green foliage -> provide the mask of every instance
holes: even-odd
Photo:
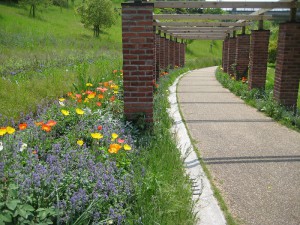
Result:
[[[92,25],[94,32],[94,36],[98,37],[100,33],[100,30],[111,27],[115,22],[115,13],[112,6],[112,2],[109,0],[85,0],[77,9],[77,11],[81,17],[81,21],[84,25],[86,27],[91,27]]]
[[[47,7],[51,4],[51,0],[19,0],[20,4],[28,6],[30,6],[30,11],[29,15],[31,15],[34,19],[36,16],[36,12],[39,6],[40,7]]]
[[[220,8],[205,8],[204,10],[203,8],[203,13],[206,14],[224,14],[227,12]]]

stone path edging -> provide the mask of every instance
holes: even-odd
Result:
[[[177,88],[177,84],[181,77],[191,72],[191,71],[185,73],[180,76],[174,81],[173,85],[169,87],[169,91],[170,91],[168,99],[170,103],[170,108],[168,112],[170,116],[175,121],[170,131],[176,136],[177,146],[181,150],[181,155],[184,161],[186,172],[189,176],[193,183],[193,191],[194,211],[197,217],[197,225],[225,225],[226,221],[222,211],[221,210],[216,199],[215,199],[210,183],[203,170],[196,154],[193,147],[186,128],[182,120],[179,109],[178,105],[176,92]]]

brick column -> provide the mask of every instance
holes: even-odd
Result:
[[[222,63],[223,71],[226,73],[228,73],[228,48],[229,38],[226,37],[223,42],[223,46],[222,59]]]
[[[170,48],[169,56],[169,60],[170,68],[173,69],[175,65],[175,41],[171,40],[170,41],[170,46],[169,50]]]
[[[249,73],[248,84],[250,89],[256,88],[260,88],[264,89],[265,88],[266,76],[267,68],[268,54],[268,50],[270,31],[268,30],[253,30],[251,36],[250,52],[249,55],[250,59],[249,64]]]
[[[289,107],[295,107],[296,109],[300,75],[300,23],[285,23],[280,25],[279,29],[278,44],[278,48],[276,64],[275,78],[274,93],[274,98],[279,102]]]
[[[227,64],[227,68],[228,74],[233,75],[234,73],[233,65],[235,64],[236,48],[236,37],[230,37],[228,41],[228,53]]]
[[[246,77],[247,79],[248,73],[249,57],[250,39],[250,35],[244,34],[242,34],[237,36],[236,49],[236,60],[235,58],[236,63],[236,67],[235,76],[236,80],[240,80],[242,77]]]
[[[174,59],[175,66],[179,67],[180,65],[180,43],[179,43],[176,41],[174,42],[175,46],[175,61]]]
[[[183,67],[184,65],[184,59],[185,51],[185,47],[184,43],[180,43],[180,67]]]
[[[142,116],[148,122],[153,122],[153,84],[155,65],[155,51],[154,53],[155,36],[153,24],[153,11],[154,3],[144,3],[140,4],[132,3],[122,3],[122,29],[123,63],[124,98],[124,111],[126,119],[131,120],[135,120]]]
[[[181,66],[185,66],[186,56],[186,52],[187,44],[183,43],[183,65]]]
[[[160,66],[159,64],[160,71],[164,71],[166,67],[165,64],[165,60],[166,62],[165,57],[166,57],[165,54],[165,39],[164,37],[160,37]]]
[[[166,38],[165,39],[165,67],[166,71],[168,69],[170,64],[169,61],[170,45],[170,40]]]
[[[156,58],[155,56],[156,60],[155,68],[156,72],[155,70],[156,80],[158,80],[159,79],[160,67],[159,68],[160,64],[160,36],[161,35],[157,34],[155,36],[155,45],[156,47],[155,52],[156,50],[155,54]]]

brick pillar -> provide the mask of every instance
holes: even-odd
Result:
[[[263,89],[265,88],[266,76],[267,68],[268,54],[268,50],[270,31],[268,30],[253,30],[251,36],[251,40],[249,58],[250,56],[249,67],[249,76],[248,81],[249,89],[257,88],[261,88]]]
[[[180,43],[179,43],[176,41],[174,42],[175,46],[175,61],[174,59],[175,66],[179,67],[180,65]]]
[[[160,66],[159,64],[160,71],[164,71],[166,67],[165,64],[165,60],[166,62],[165,57],[166,57],[165,54],[165,39],[164,37],[160,37]]]
[[[180,67],[183,67],[184,65],[184,53],[185,55],[184,51],[185,53],[185,48],[184,50],[185,46],[184,43],[180,43]]]
[[[226,73],[228,73],[228,49],[229,39],[230,38],[226,37],[223,42],[223,48],[222,63],[223,71]]]
[[[156,62],[155,66],[156,64],[155,70],[156,80],[158,80],[159,79],[160,67],[159,68],[160,64],[160,36],[161,35],[157,34],[155,36],[155,45],[156,47],[155,52],[156,50],[155,54]]]
[[[230,37],[228,43],[228,52],[227,56],[228,54],[227,63],[227,68],[228,74],[232,75],[234,74],[234,70],[233,67],[235,63],[236,49],[236,37]]]
[[[170,68],[173,69],[175,65],[175,41],[171,40],[170,41],[170,46],[169,50],[170,48],[169,56],[169,60]]]
[[[279,29],[278,44],[278,48],[276,64],[275,78],[274,93],[274,98],[279,102],[289,107],[295,107],[296,109],[298,92],[300,77],[300,23],[285,23],[280,25]]]
[[[187,44],[183,43],[183,55],[182,53],[183,57],[183,65],[181,66],[185,66],[186,56],[186,52]]]
[[[236,64],[236,71],[235,76],[236,80],[240,80],[242,77],[246,77],[247,79],[248,73],[249,57],[250,39],[250,35],[244,34],[242,34],[237,36],[236,47],[236,60],[235,58]]]
[[[153,11],[154,3],[148,3],[139,4],[133,3],[122,3],[122,29],[123,63],[124,98],[124,111],[126,119],[131,120],[135,120],[142,116],[146,122],[153,122],[153,84],[155,65],[155,36],[153,24]]]
[[[165,39],[165,69],[167,70],[169,67],[169,63],[170,65],[169,60],[170,46],[170,40],[166,38]]]

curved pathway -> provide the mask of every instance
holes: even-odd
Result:
[[[242,100],[220,85],[214,76],[216,67],[210,67],[190,72],[180,80],[177,90],[178,101],[187,127],[198,148],[203,159],[212,175],[214,182],[221,192],[232,214],[241,224],[266,225],[300,225],[300,134],[280,125],[253,108],[244,104]]]

